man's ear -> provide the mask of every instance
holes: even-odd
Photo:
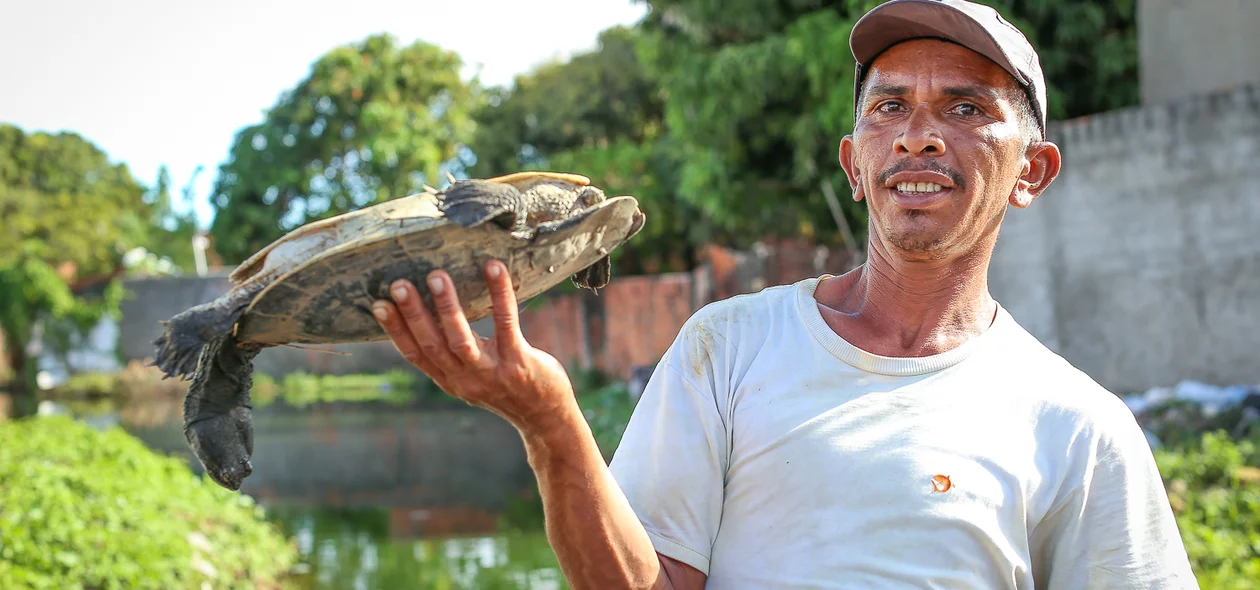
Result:
[[[861,180],[861,176],[856,164],[855,147],[852,135],[846,135],[842,140],[839,147],[839,162],[845,171],[850,185],[853,199],[860,202],[864,197],[864,189]]]
[[[1011,193],[1009,200],[1010,204],[1018,208],[1026,208],[1031,205],[1034,200],[1042,194],[1059,174],[1061,167],[1061,154],[1059,148],[1052,142],[1035,142],[1027,148],[1024,168]]]

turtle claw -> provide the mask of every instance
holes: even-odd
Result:
[[[576,272],[571,278],[573,284],[579,288],[588,289],[596,293],[602,288],[608,285],[611,280],[611,262],[609,256],[604,256],[590,266]]]

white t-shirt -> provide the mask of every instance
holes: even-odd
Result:
[[[610,467],[659,552],[706,572],[709,588],[949,588],[968,589],[1007,588],[1060,590],[1197,588],[1149,444],[1124,402],[1043,346],[1002,309],[987,332],[954,350],[924,358],[893,358],[871,355],[843,340],[823,320],[813,296],[818,277],[709,304],[691,317],[659,364],[633,414]]]

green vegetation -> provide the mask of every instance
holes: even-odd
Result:
[[[389,35],[373,35],[358,43],[337,47],[317,59],[307,77],[280,98],[262,122],[238,131],[227,162],[220,169],[209,201],[216,214],[210,233],[217,254],[236,264],[298,225],[416,192],[426,183],[437,184],[445,168],[459,168],[464,142],[475,127],[469,112],[479,103],[477,85],[460,79],[461,59],[456,54],[420,41],[400,48]]]
[[[1260,575],[1260,438],[1234,440],[1218,427],[1238,423],[1236,410],[1205,418],[1181,405],[1170,405],[1167,411],[1177,411],[1183,425],[1158,429],[1167,444],[1155,452],[1184,541],[1202,588],[1226,590],[1248,588]],[[336,581],[355,571],[364,545],[344,539],[369,529],[382,565],[369,576],[382,581],[421,572],[457,587],[473,587],[474,581],[448,578],[463,557],[442,557],[462,542],[429,540],[413,543],[390,540],[377,512],[351,517],[326,514],[324,520],[311,524],[285,511],[278,519],[292,536],[300,527],[313,526],[316,538],[343,539],[334,563],[312,553],[302,557],[316,568],[298,582],[316,587],[316,572],[327,568]],[[460,403],[436,390],[424,376],[407,370],[386,373],[336,376],[293,374],[279,381],[264,377],[256,381],[255,400],[261,405],[280,401],[299,407],[317,403],[344,401],[382,401],[388,403],[412,403],[420,395],[435,402]],[[510,553],[506,563],[475,568],[484,584],[502,583],[529,570],[535,575],[547,575],[552,563],[541,535],[544,515],[535,489],[511,499],[500,519],[502,536],[495,541]],[[105,439],[125,444],[129,452],[140,454],[138,444],[118,432],[81,438],[91,431],[48,419],[38,429],[30,422],[24,435],[10,425],[0,433],[0,482],[13,475],[14,449],[26,449],[25,457],[41,455],[56,461],[60,455],[48,452],[55,438],[75,447],[57,453],[109,453]],[[624,384],[586,370],[572,372],[580,404],[606,460],[612,459],[634,407]],[[78,376],[73,382],[79,393],[111,394],[122,382],[134,387],[170,387],[171,380],[147,382],[147,369],[113,375]],[[127,480],[159,481],[147,471],[134,475],[96,459],[92,465],[68,466],[55,477],[89,480],[105,471],[120,489]],[[206,502],[178,499],[183,506],[231,506],[235,498],[210,485],[188,484]],[[48,484],[36,484],[40,494],[18,494],[15,486],[0,500],[0,506],[46,506]],[[168,473],[178,471],[180,481],[197,481],[174,464],[152,460]],[[133,401],[171,394],[171,390],[129,393]],[[116,499],[99,499],[100,517],[115,522],[128,516],[108,516],[103,510]],[[182,494],[174,483],[153,494]],[[5,512],[0,509],[0,525],[12,524]],[[140,505],[129,498],[122,509]],[[5,547],[13,543],[8,537],[0,537]],[[11,448],[7,441],[25,441]],[[128,489],[117,494],[142,492]],[[417,550],[428,557],[414,557]]]
[[[629,396],[626,384],[621,382],[613,382],[579,393],[578,402],[606,461],[610,461],[623,435],[634,408],[634,403]]]
[[[266,374],[257,374],[251,397],[256,408],[263,407],[279,401],[295,407],[305,407],[317,403],[374,401],[395,404],[409,404],[423,397],[424,401],[462,403],[442,393],[423,374],[413,370],[394,370],[378,374],[321,375],[298,372],[288,374],[278,381]]]
[[[100,432],[65,417],[34,417],[0,423],[0,587],[41,589],[198,588],[206,581],[213,587],[255,588],[274,587],[296,559],[296,550],[287,539],[263,519],[262,510],[247,496],[230,492],[194,475],[182,460],[158,455],[118,428]]]
[[[834,153],[841,137],[852,129],[852,63],[847,43],[852,24],[879,0],[812,0],[801,2],[681,0],[647,0],[651,10],[642,23],[602,31],[597,48],[518,76],[510,87],[482,88],[477,80],[461,80],[459,57],[423,42],[399,48],[389,36],[373,36],[318,57],[308,75],[281,98],[260,123],[240,129],[212,195],[215,248],[228,264],[235,263],[298,224],[407,194],[424,182],[441,187],[443,171],[485,177],[528,169],[578,170],[612,193],[636,195],[652,221],[637,240],[612,254],[619,275],[691,269],[709,244],[741,248],[770,235],[862,248],[865,240],[865,205],[853,202]],[[1134,104],[1139,100],[1135,0],[984,0],[1026,30],[1040,49],[1050,87],[1051,119],[1075,117]]]
[[[191,218],[171,215],[165,169],[154,190],[149,190],[133,178],[127,166],[111,164],[106,154],[91,142],[73,133],[26,133],[11,125],[0,124],[0,215],[6,231],[0,233],[0,326],[7,363],[17,394],[14,405],[19,416],[34,411],[35,359],[27,355],[28,345],[37,339],[63,353],[71,341],[108,314],[116,314],[124,293],[115,278],[125,272],[128,252],[145,252],[191,259],[190,242],[194,229]],[[170,263],[170,271],[178,270],[178,263]]]
[[[1254,588],[1260,577],[1260,446],[1257,439],[1235,441],[1222,431],[1213,431],[1172,448],[1156,450],[1156,456],[1181,533],[1201,587],[1205,590],[1238,590]]]
[[[774,235],[861,248],[866,234],[865,205],[853,202],[834,150],[853,122],[848,34],[855,20],[879,0],[646,0],[652,11],[640,25],[604,30],[595,49],[521,75],[508,88],[487,88],[460,77],[461,57],[423,41],[404,46],[383,34],[314,55],[311,70],[258,121],[240,127],[214,180],[211,261],[231,266],[303,223],[444,184],[444,174],[490,176],[530,168],[584,173],[610,193],[637,196],[651,220],[638,239],[613,253],[616,275],[690,270],[710,244],[740,248]],[[58,417],[0,422],[0,587],[127,588],[271,585],[298,556],[288,540],[265,524],[247,498],[196,478],[181,461],[156,455],[119,430],[99,432]],[[177,273],[192,267],[193,217],[174,214],[166,170],[148,187],[91,142],[73,133],[30,133],[0,124],[0,330],[18,416],[34,411],[35,371],[27,346],[36,340],[63,352],[84,329],[117,310],[123,294],[117,279],[128,272]],[[1260,454],[1256,441],[1236,442],[1213,430],[1226,419],[1191,415],[1158,433],[1169,446],[1155,453],[1203,589],[1241,589],[1260,576]],[[1078,117],[1139,102],[1135,0],[983,0],[1029,33],[1040,50],[1049,85],[1051,120]],[[256,377],[253,399],[257,408],[281,402],[298,407],[337,401],[458,404],[413,370],[378,375]],[[467,587],[476,583],[453,576],[475,552],[459,543],[389,541],[378,513],[366,525],[378,553],[372,580]],[[117,373],[76,375],[57,393],[92,400],[115,398],[169,419],[156,402],[182,397],[187,382],[161,379],[156,370],[134,363]],[[527,533],[508,543],[509,562],[478,580],[481,588],[548,571],[550,554],[538,541],[541,513],[536,495],[517,499],[503,521]],[[579,401],[606,458],[612,458],[634,405],[622,384],[578,373]],[[338,529],[335,519],[312,525],[343,548],[332,561],[310,552],[316,570],[359,571],[367,553],[359,541],[363,526]],[[441,563],[417,581],[405,563],[420,553]],[[353,578],[338,573],[333,587],[353,585]],[[291,534],[306,525],[282,519]]]

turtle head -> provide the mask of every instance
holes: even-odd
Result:
[[[185,434],[190,446],[211,479],[221,486],[233,491],[238,491],[247,477],[252,474],[251,458],[253,447],[251,410],[242,405],[222,414],[216,414],[192,423],[185,428]]]

